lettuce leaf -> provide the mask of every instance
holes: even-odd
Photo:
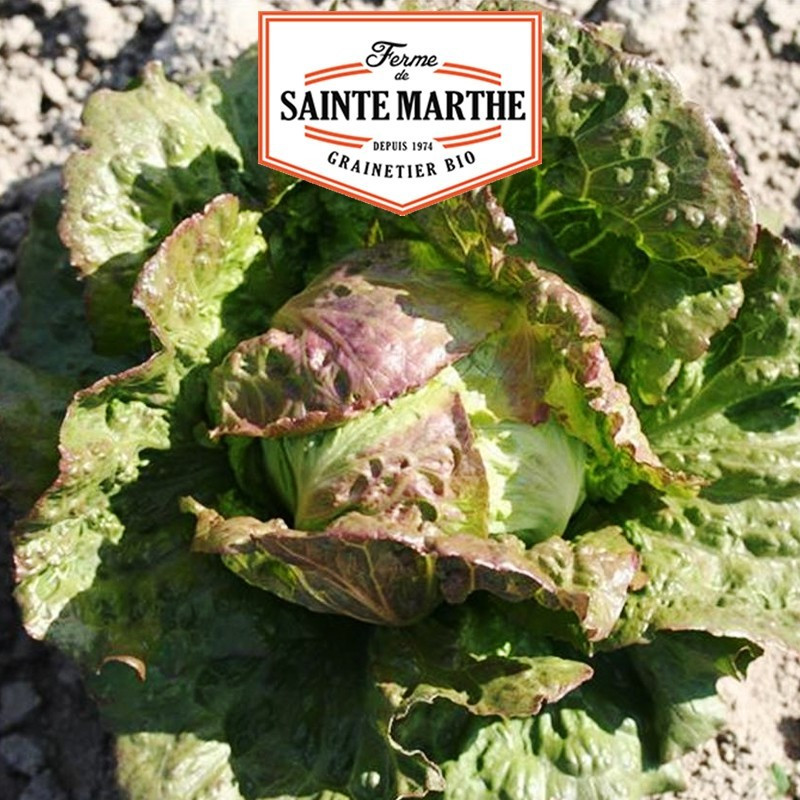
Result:
[[[201,416],[204,398],[197,370],[205,370],[215,340],[220,336],[222,303],[244,280],[251,265],[265,246],[255,230],[257,215],[238,211],[238,200],[225,195],[177,228],[145,271],[139,301],[158,332],[163,349],[141,365],[101,380],[77,394],[68,409],[60,434],[61,460],[57,479],[17,529],[18,600],[27,611],[29,629],[42,637],[73,597],[91,587],[103,552],[119,543],[126,530],[122,509],[129,507],[146,531],[151,515],[176,515],[175,494],[208,482],[212,488],[221,467],[226,468],[226,456],[196,441],[194,429]],[[185,283],[172,282],[175,302],[163,306],[148,301],[148,290],[164,267],[184,274]],[[215,324],[199,327],[204,339],[194,329],[210,306],[216,307]],[[186,345],[178,333],[185,326],[195,333]],[[202,303],[192,300],[192,288],[203,287]],[[192,466],[170,471],[184,461]]]
[[[683,100],[677,83],[665,69],[611,47],[586,26],[554,11],[544,17],[543,162],[539,168],[510,177],[497,188],[498,199],[515,223],[521,254],[560,274],[620,317],[629,338],[623,375],[636,405],[657,406],[681,367],[705,353],[713,335],[727,325],[741,302],[740,280],[748,274],[756,234],[754,210],[739,177],[732,152],[703,111]],[[486,9],[536,8],[534,3],[500,1],[481,4]]]
[[[593,660],[594,676],[559,702],[545,707],[538,715],[526,719],[488,720],[467,716],[462,710],[442,703],[418,710],[402,734],[405,746],[424,746],[442,763],[447,789],[441,796],[446,800],[487,800],[498,797],[531,800],[549,800],[554,797],[591,798],[595,800],[634,800],[653,793],[685,788],[677,766],[661,762],[666,752],[673,758],[705,740],[722,722],[714,687],[720,675],[741,675],[742,668],[760,651],[739,640],[673,633],[644,648],[634,648]],[[664,714],[676,716],[665,721]]]
[[[799,646],[800,596],[796,582],[800,561],[800,476],[795,443],[799,428],[797,340],[800,257],[788,244],[762,230],[753,260],[759,269],[744,283],[745,299],[737,319],[715,338],[707,355],[682,370],[665,403],[644,420],[656,448],[672,463],[708,481],[698,498],[688,500],[641,497],[624,498],[614,514],[625,515],[628,534],[641,553],[648,584],[632,596],[615,639],[621,642],[647,638],[657,629],[689,628]]]

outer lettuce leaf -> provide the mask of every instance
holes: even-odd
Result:
[[[561,274],[621,317],[630,340],[626,378],[635,402],[657,405],[683,363],[693,361],[707,349],[710,338],[728,322],[741,299],[737,280],[747,274],[755,236],[755,214],[740,181],[731,152],[705,113],[683,100],[676,82],[663,68],[619,51],[601,41],[593,30],[551,10],[544,13],[543,165],[515,176],[495,187],[501,203],[514,220],[520,241],[520,253]],[[487,8],[529,7],[531,3],[484,3]]]
[[[697,744],[721,725],[718,709],[714,708],[716,679],[725,674],[737,674],[757,652],[739,640],[715,640],[699,634],[661,637],[652,645],[611,654],[593,660],[594,675],[591,680],[532,718],[507,720],[479,720],[441,701],[430,707],[419,707],[398,730],[399,739],[408,747],[421,746],[441,763],[447,786],[441,797],[445,800],[488,800],[502,796],[511,800],[550,800],[556,796],[583,800],[635,800],[651,793],[684,788],[681,772],[675,765],[662,766],[661,757],[668,752],[672,758]]]
[[[175,392],[175,387],[163,361],[159,359],[123,374],[122,380],[134,386],[120,398],[116,389],[121,379],[104,379],[76,396],[69,408],[61,430],[60,443],[61,456],[60,473],[56,481],[17,530],[16,564],[18,581],[17,596],[31,634],[42,637],[72,597],[91,586],[103,545],[118,542],[124,530],[112,503],[112,497],[126,484],[136,480],[149,460],[139,454],[147,448],[166,450],[170,445],[168,411],[133,398]]]
[[[231,195],[222,195],[208,204],[202,215],[196,215],[180,225],[143,269],[136,286],[134,302],[147,315],[152,333],[167,352],[173,353],[184,366],[194,368],[207,364],[214,365],[243,336],[267,324],[275,309],[281,302],[280,280],[267,269],[264,257],[265,244],[258,228],[259,213],[239,210],[239,201]],[[205,392],[198,380],[197,392]]]
[[[419,703],[430,704],[442,699],[466,709],[473,715],[524,718],[539,712],[543,705],[557,700],[591,677],[593,670],[589,664],[557,655],[555,642],[544,637],[541,626],[523,612],[510,623],[501,604],[484,598],[455,608],[448,607],[414,627],[382,630],[374,642],[372,660],[383,690],[396,709],[396,720],[402,727],[402,720],[414,711],[414,706]]]
[[[719,412],[729,411],[728,416],[746,416],[747,408],[741,404],[748,402],[756,409],[767,394],[775,399],[782,390],[788,391],[787,397],[800,386],[800,365],[797,358],[800,340],[800,254],[789,244],[762,229],[753,260],[757,271],[744,283],[745,299],[738,317],[714,340],[712,351],[701,361],[683,369],[663,406],[653,411],[648,418],[650,427],[657,431],[689,427]]]
[[[180,221],[224,189],[221,165],[238,165],[241,160],[239,150],[220,118],[203,103],[196,101],[166,79],[160,66],[154,63],[145,67],[139,87],[126,92],[100,91],[93,95],[85,108],[83,138],[90,148],[72,157],[65,168],[67,196],[61,232],[74,264],[87,276],[112,261],[117,265],[141,267],[145,257]]]
[[[258,215],[238,212],[238,204],[234,197],[222,197],[178,228],[146,270],[140,303],[162,338],[163,350],[141,365],[105,379],[78,393],[67,411],[60,436],[61,464],[58,478],[17,531],[18,596],[29,630],[41,637],[73,597],[91,586],[103,551],[119,542],[126,528],[121,515],[133,514],[145,530],[162,517],[178,514],[177,497],[198,485],[214,492],[220,470],[227,472],[225,454],[195,442],[193,427],[201,417],[205,393],[195,383],[198,369],[208,363],[208,353],[197,350],[197,338],[190,340],[195,349],[186,348],[173,323],[190,329],[202,320],[203,310],[215,304],[218,315],[232,288],[244,282],[246,273],[265,246],[255,230]],[[164,269],[188,272],[189,284],[172,284],[174,302],[162,307],[148,302],[146,286]],[[220,325],[199,327],[206,334],[205,348],[212,349]],[[189,293],[195,281],[203,285],[203,303],[196,302]],[[184,462],[190,466],[163,477],[161,472]],[[209,255],[225,254],[221,261],[200,257],[204,248]],[[172,312],[176,306],[183,312],[175,318]]]
[[[731,152],[704,113],[684,100],[676,82],[664,68],[621,52],[600,41],[590,30],[566,15],[550,12],[545,14],[543,111],[544,155],[542,168],[514,176],[517,182],[539,181],[541,198],[533,217],[544,221],[567,255],[590,268],[593,253],[606,238],[627,240],[652,259],[666,262],[691,261],[710,273],[736,278],[746,273],[754,241],[754,213],[739,178]],[[515,221],[518,215],[509,191],[499,198]]]
[[[0,493],[18,513],[29,509],[36,499],[53,482],[58,470],[58,458],[57,447],[59,427],[64,410],[76,388],[72,380],[46,373],[15,361],[0,352],[0,384],[3,388],[0,398]]]
[[[630,342],[621,374],[636,401],[647,406],[657,406],[684,363],[699,359],[707,350],[713,336],[727,325],[739,311],[744,295],[741,283],[710,278],[665,263],[649,267],[646,275],[636,289],[626,296],[625,326]]]
[[[650,509],[647,503],[631,504],[626,528],[629,539],[637,545],[648,581],[644,588],[630,597],[612,644],[621,644],[651,638],[655,631],[681,629],[706,630],[716,634],[746,637],[758,642],[776,642],[796,648],[799,642],[800,601],[797,584],[799,563],[797,512],[797,500],[765,502],[745,494],[741,499],[723,504],[699,500],[689,503],[670,502]]]
[[[69,254],[59,239],[56,229],[61,209],[61,192],[52,192],[40,196],[32,211],[29,232],[20,251],[16,276],[21,295],[19,314],[10,345],[10,352],[14,358],[32,367],[66,377],[85,385],[106,374],[120,370],[131,363],[118,359],[108,359],[93,353],[91,338],[87,325],[84,292],[69,261]]]
[[[726,724],[725,707],[715,689],[717,679],[723,675],[743,679],[748,664],[763,652],[759,647],[745,639],[721,638],[693,632],[677,635],[659,636],[651,645],[632,647],[627,652],[634,670],[647,688],[653,700],[654,729],[658,744],[658,757],[662,763],[668,763],[702,744]]]
[[[193,99],[166,79],[159,64],[153,63],[144,68],[141,85],[128,92],[99,91],[91,97],[84,112],[82,136],[89,148],[72,156],[64,168],[67,193],[60,233],[70,252],[72,263],[85,275],[91,275],[89,314],[96,346],[105,353],[124,353],[146,342],[147,322],[130,308],[131,292],[141,266],[178,222],[197,210],[227,187],[226,175],[234,174],[241,164],[241,154],[221,119],[211,110],[209,101]]]
[[[714,340],[708,354],[696,363],[684,367],[668,396],[669,402],[645,419],[655,445],[668,461],[709,481],[697,499],[685,500],[629,496],[611,514],[626,518],[624,528],[641,553],[648,583],[631,597],[614,640],[618,644],[649,637],[658,629],[689,628],[800,647],[800,593],[797,582],[800,566],[800,467],[797,456],[800,415],[798,403],[798,319],[800,315],[800,259],[787,244],[762,231],[756,253],[757,272],[745,282],[745,300],[738,318]]]

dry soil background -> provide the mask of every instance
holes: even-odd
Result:
[[[40,192],[58,183],[60,166],[73,147],[81,107],[88,94],[99,86],[122,87],[150,57],[162,58],[170,72],[179,76],[229,60],[254,38],[253,10],[260,7],[308,8],[312,2],[271,3],[243,0],[0,0],[0,344],[11,329],[17,297],[13,276],[17,248],[24,235],[32,202]],[[688,97],[706,107],[735,151],[762,222],[800,243],[800,0],[559,0],[554,4],[593,22],[611,21],[623,26],[625,47],[663,62],[674,72]],[[62,656],[24,636],[12,601],[8,525],[0,507],[0,800],[110,800],[119,796],[114,786],[110,745],[76,671]],[[800,659],[772,650],[752,668],[745,684],[724,681],[721,687],[730,711],[727,729],[686,762],[691,782],[682,800],[759,800],[778,797],[800,798]]]

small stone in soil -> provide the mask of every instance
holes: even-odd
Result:
[[[34,24],[28,17],[21,15],[16,15],[6,20],[0,33],[0,48],[8,54],[21,50],[26,45],[36,43],[36,37],[41,43],[41,37],[36,29]]]
[[[733,731],[723,731],[717,737],[717,744],[720,756],[723,762],[730,764],[735,763],[738,746],[737,737]]]
[[[54,61],[54,71],[62,79],[70,77],[77,73],[77,54],[72,57],[62,56],[57,57]]]
[[[5,87],[0,100],[0,122],[19,126],[37,117],[40,113],[41,101],[41,89],[38,81],[36,81],[10,74],[5,77]]]
[[[6,249],[0,249],[0,279],[7,277],[13,271],[15,259],[14,254],[10,251]]]
[[[0,755],[7,764],[17,772],[27,776],[32,776],[39,772],[44,765],[44,754],[34,740],[21,734],[11,734],[0,739]]]
[[[7,684],[0,689],[0,732],[7,730],[23,721],[30,713],[40,705],[41,701],[32,684],[26,681],[16,681]]]
[[[18,246],[25,234],[27,229],[27,222],[24,214],[20,212],[12,212],[0,218],[0,247],[14,249]]]
[[[45,771],[34,778],[20,796],[18,800],[67,800],[67,796],[56,780],[52,772]]]
[[[44,93],[52,103],[59,107],[66,105],[69,101],[69,94],[61,78],[54,72],[44,69],[43,68],[41,76],[41,84]]]

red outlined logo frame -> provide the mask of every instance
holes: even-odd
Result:
[[[500,12],[428,11],[403,12],[393,11],[338,11],[334,12],[314,11],[258,11],[258,164],[265,166],[402,216],[538,165],[542,163],[542,51],[543,43],[541,11],[504,11]],[[488,173],[473,177],[406,203],[397,203],[389,199],[270,155],[269,150],[269,90],[268,60],[265,56],[270,34],[270,21],[278,22],[282,19],[295,21],[334,22],[341,20],[352,21],[396,20],[428,22],[462,20],[466,19],[477,22],[506,21],[513,18],[529,21],[531,25],[531,106],[533,114],[531,148],[530,155]]]

